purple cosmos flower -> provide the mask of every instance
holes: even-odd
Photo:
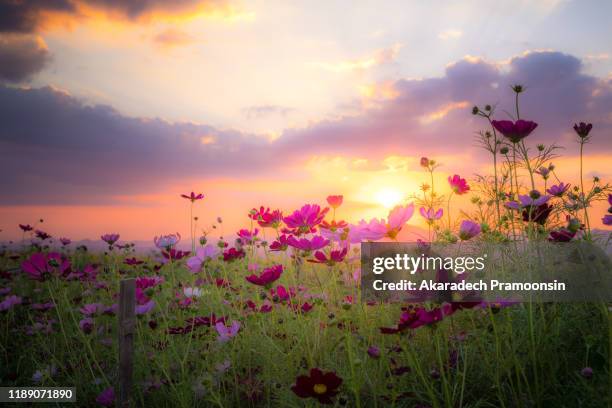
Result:
[[[114,245],[119,239],[121,235],[114,233],[111,234],[105,234],[101,236],[101,239],[105,242],[110,246]]]
[[[518,120],[514,122],[507,120],[500,120],[502,121],[493,120],[492,123],[495,129],[501,133],[513,143],[517,143],[529,135],[538,125],[538,124],[532,121]]]
[[[196,200],[200,200],[204,198],[204,196],[202,193],[196,194],[196,193],[192,191],[189,195],[185,194],[181,194],[181,197],[190,200],[193,204]]]
[[[155,301],[153,300],[149,300],[149,301],[143,304],[136,305],[135,310],[135,314],[138,315],[143,315],[149,313],[155,306]]]
[[[550,194],[557,197],[561,197],[569,188],[571,184],[567,184],[561,183],[557,185],[553,185],[546,191]]]
[[[580,122],[579,124],[574,124],[573,128],[579,137],[584,139],[584,138],[588,137],[589,134],[592,128],[592,124],[588,124],[584,122]]]
[[[602,219],[603,224],[606,225],[612,225],[612,214],[606,214]]]
[[[440,219],[443,215],[443,209],[441,208],[434,212],[434,209],[432,208],[427,209],[427,210],[423,207],[420,208],[420,213],[422,217],[426,219],[429,223],[433,223],[436,220]]]
[[[162,235],[154,238],[154,242],[157,247],[161,249],[169,250],[180,242],[181,238],[180,234],[178,232],[175,234]]]
[[[303,238],[298,239],[292,236],[288,236],[287,241],[288,245],[300,250],[309,252],[320,249],[328,245],[330,241],[321,236],[315,236],[310,240]]]
[[[537,191],[533,190],[529,195],[519,195],[519,202],[513,201],[508,202],[504,205],[509,208],[518,210],[524,208],[531,206],[540,206],[546,203],[550,200],[551,196],[547,195],[542,195]]]
[[[91,333],[94,323],[93,319],[91,317],[87,317],[79,321],[79,326],[84,333],[87,334]]]
[[[60,243],[64,246],[66,246],[70,244],[71,242],[72,241],[68,238],[62,237],[60,238],[59,239]]]
[[[12,308],[13,306],[18,305],[22,303],[22,298],[18,296],[14,295],[10,295],[6,297],[2,300],[4,301],[0,302],[0,311],[6,311]]]
[[[380,348],[376,346],[370,346],[367,350],[368,355],[373,358],[377,359],[380,357],[381,353]]]
[[[224,343],[228,341],[232,338],[236,336],[240,328],[240,322],[236,321],[232,321],[230,327],[227,327],[224,322],[218,322],[215,324],[215,328],[219,336],[218,339],[219,342]]]
[[[109,387],[101,392],[97,397],[95,402],[105,407],[109,407],[113,405],[114,404],[115,396],[114,389],[113,387]]]
[[[186,260],[186,264],[189,270],[193,273],[200,273],[203,264],[206,260],[215,258],[218,254],[220,250],[216,245],[209,244],[205,246],[196,249],[196,255]]]
[[[461,222],[459,232],[459,236],[461,240],[468,240],[480,234],[481,230],[480,224],[477,223],[470,220],[465,220]]]
[[[27,224],[19,224],[19,228],[24,232],[28,232],[33,230],[33,227],[31,225]]]

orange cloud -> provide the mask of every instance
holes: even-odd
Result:
[[[340,61],[331,63],[327,62],[316,62],[312,63],[313,66],[334,72],[341,72],[357,70],[363,70],[388,63],[395,60],[402,46],[401,44],[395,44],[393,46],[375,51],[372,55],[363,58]]]

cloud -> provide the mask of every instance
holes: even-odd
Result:
[[[470,173],[489,159],[473,145],[474,132],[484,127],[484,123],[471,115],[471,106],[489,104],[496,106],[497,118],[507,118],[506,112],[512,112],[514,100],[509,84],[523,83],[528,91],[522,96],[521,117],[536,120],[540,125],[527,144],[555,142],[576,150],[571,125],[580,120],[594,123],[593,140],[587,151],[605,154],[612,151],[612,79],[603,79],[584,74],[580,59],[558,52],[533,52],[513,58],[504,66],[476,58],[463,59],[447,66],[444,75],[432,78],[399,80],[394,83],[393,97],[381,101],[376,107],[334,120],[321,121],[301,129],[287,129],[276,139],[185,122],[170,123],[160,119],[126,117],[109,106],[90,106],[62,91],[48,87],[36,89],[0,87],[0,173],[9,176],[0,178],[1,203],[113,203],[116,196],[150,193],[187,178],[238,178],[242,180],[280,178],[290,180],[297,174],[305,175],[304,166],[314,158],[318,160],[341,157],[351,161],[367,160],[371,167],[383,166],[387,157],[418,157],[422,155],[440,157],[466,157],[452,166],[454,171]],[[278,113],[278,107],[264,105],[252,108],[252,114]]]
[[[194,42],[194,38],[187,33],[179,29],[175,28],[169,28],[159,33],[153,38],[153,42],[157,45],[162,48],[174,48],[174,47],[187,45]]]
[[[28,33],[35,32],[45,29],[49,24],[70,22],[99,14],[132,21],[145,19],[162,20],[172,17],[197,14],[207,14],[215,16],[231,17],[241,13],[236,7],[223,0],[139,0],[135,1],[115,0],[0,0],[0,32],[17,32]]]
[[[29,80],[32,76],[41,71],[50,62],[50,54],[46,44],[41,37],[31,35],[12,34],[0,36],[0,81],[13,82],[21,82]]]
[[[284,117],[291,113],[295,111],[295,109],[289,107],[277,105],[257,105],[244,108],[242,111],[245,116],[249,119],[258,119],[272,115],[279,115]]]
[[[462,37],[463,33],[461,30],[449,29],[438,34],[438,38],[443,40],[456,39]]]
[[[334,72],[341,72],[357,70],[363,70],[389,63],[394,61],[402,47],[402,44],[396,44],[390,47],[377,50],[371,55],[363,58],[347,60],[335,62],[314,62],[310,64],[315,67]]]

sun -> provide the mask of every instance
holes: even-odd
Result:
[[[403,194],[400,191],[389,188],[385,188],[378,191],[375,195],[375,200],[380,204],[386,208],[391,208],[395,206],[401,202],[403,198]]]

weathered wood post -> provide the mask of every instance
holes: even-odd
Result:
[[[133,363],[133,340],[135,329],[135,279],[126,279],[120,281],[120,292],[118,322],[119,326],[119,344],[118,407],[129,407],[132,385]]]

